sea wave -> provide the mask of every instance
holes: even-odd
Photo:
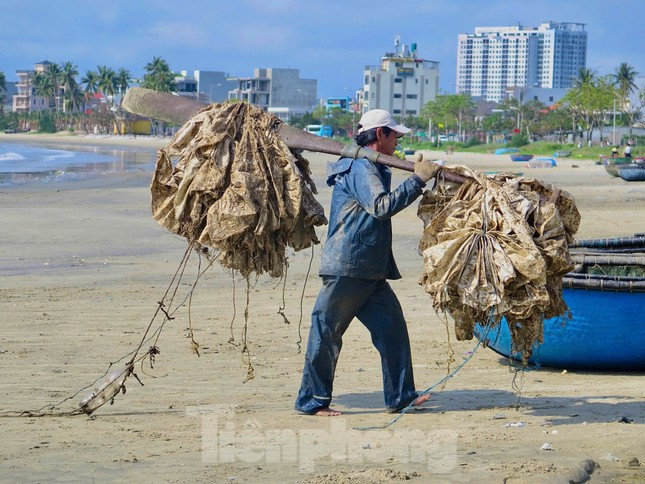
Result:
[[[25,158],[24,156],[18,153],[12,152],[7,152],[9,153],[0,154],[0,162],[3,161],[7,161],[24,160]]]

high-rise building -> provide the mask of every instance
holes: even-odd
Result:
[[[529,28],[521,26],[491,27],[477,27],[474,34],[458,34],[457,74],[456,83],[458,93],[467,93],[474,97],[490,101],[502,101],[506,87],[570,88],[580,68],[586,67],[587,40],[586,24],[548,21],[535,28]]]
[[[401,45],[398,34],[395,38],[395,52],[386,53],[381,59],[380,66],[366,66],[364,70],[364,87],[359,93],[359,106],[362,113],[375,108],[384,109],[399,117],[418,116],[424,104],[435,99],[438,93],[439,77],[439,62],[424,60],[418,55],[416,43],[412,43],[409,47],[405,44]]]
[[[255,68],[253,77],[241,78],[236,79],[237,87],[228,93],[228,98],[243,100],[258,106],[275,115],[284,121],[288,121],[293,115],[302,115],[308,112],[312,112],[317,102],[317,79],[302,79],[298,69],[273,68]]]

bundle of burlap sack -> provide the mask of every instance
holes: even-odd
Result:
[[[474,326],[479,322],[484,328],[496,326],[503,317],[510,328],[513,350],[520,353],[524,362],[530,357],[533,344],[542,341],[544,319],[565,314],[568,309],[562,298],[562,276],[574,268],[568,248],[579,226],[580,216],[571,195],[539,180],[506,174],[489,176],[461,167],[451,167],[455,171],[469,178],[461,187],[439,180],[434,189],[425,192],[417,211],[425,226],[420,246],[424,259],[424,272],[420,282],[432,298],[434,309],[448,313],[454,318],[457,339],[472,339]]]
[[[219,260],[224,266],[235,270],[243,275],[268,273],[274,277],[282,276],[286,258],[285,253],[287,246],[300,250],[318,242],[314,227],[326,223],[323,207],[314,199],[315,185],[311,179],[308,162],[298,152],[290,150],[276,134],[279,119],[247,103],[227,103],[212,105],[198,113],[179,130],[166,148],[160,150],[151,187],[153,216],[164,227],[194,243],[221,251]],[[174,157],[177,161],[173,168]]]

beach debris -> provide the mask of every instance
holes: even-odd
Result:
[[[615,462],[619,462],[621,460],[616,456],[614,455],[610,452],[607,453],[607,454],[603,456],[603,459],[609,461]]]
[[[450,170],[468,178],[461,186],[439,180],[433,189],[425,192],[417,213],[424,223],[424,233],[419,245],[424,257],[424,272],[419,282],[431,296],[435,310],[450,314],[454,320],[457,340],[471,340],[476,323],[491,328],[505,318],[511,333],[513,349],[521,354],[523,362],[527,363],[535,343],[542,342],[544,319],[567,314],[568,308],[562,298],[562,276],[574,268],[568,248],[580,224],[580,216],[572,195],[545,182],[504,173],[488,176],[458,165]]]
[[[89,415],[106,403],[113,404],[115,396],[122,392],[124,395],[126,392],[125,381],[131,372],[131,367],[117,368],[111,372],[100,381],[100,385],[91,391],[83,397],[79,405],[82,411]]]
[[[635,457],[634,457],[629,460],[628,465],[630,467],[640,467],[640,463],[638,459]]]
[[[628,424],[633,423],[633,419],[631,419],[627,417],[623,416],[618,421],[618,423],[624,423]]]
[[[554,450],[552,444],[548,442],[546,442],[541,446],[540,450],[550,451]]]
[[[281,121],[276,117],[248,103],[210,104],[182,126],[167,146],[158,152],[156,168],[151,186],[153,218],[173,233],[186,238],[190,244],[213,248],[220,251],[219,263],[244,275],[268,273],[273,277],[282,277],[286,261],[286,247],[301,250],[319,242],[314,227],[326,224],[323,208],[315,199],[316,188],[310,176],[309,162],[296,150],[290,150],[276,133]]]
[[[569,374],[568,373],[568,372],[565,368],[561,373],[563,375]]]
[[[519,421],[517,422],[510,422],[503,425],[501,426],[505,428],[510,427],[525,427],[527,423]]]
[[[495,420],[504,419],[507,417],[502,413],[497,413],[491,417],[491,420]]]

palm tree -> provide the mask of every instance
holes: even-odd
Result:
[[[116,75],[116,85],[118,92],[123,96],[127,90],[132,79],[130,72],[126,69],[120,68]]]
[[[99,77],[96,72],[91,70],[87,70],[84,77],[81,80],[81,84],[85,85],[84,92],[88,94],[95,94],[98,90],[98,85]]]
[[[68,99],[67,92],[77,87],[76,77],[78,74],[77,66],[72,63],[68,61],[64,63],[61,67],[60,81],[63,89],[63,97],[65,101]],[[63,108],[65,109],[67,102],[64,102]]]
[[[102,91],[109,105],[110,103],[108,96],[112,98],[116,92],[117,88],[116,81],[116,74],[114,70],[106,66],[98,66],[98,77],[97,88]]]
[[[176,91],[175,75],[170,69],[166,61],[159,57],[154,57],[152,61],[145,66],[146,73],[144,76],[142,86],[143,87],[163,92],[172,92]]]
[[[614,81],[621,104],[621,110],[627,117],[629,121],[629,138],[631,139],[632,135],[633,125],[637,121],[640,111],[640,106],[633,106],[630,100],[630,94],[639,89],[635,81],[638,74],[633,67],[623,61],[618,67],[615,74],[611,75]]]
[[[616,70],[616,73],[611,76],[614,79],[620,93],[625,97],[638,89],[638,87],[635,81],[638,74],[633,67],[623,61]]]
[[[4,115],[4,106],[6,95],[6,79],[5,75],[3,71],[0,71],[0,115]]]
[[[50,98],[54,96],[56,91],[53,83],[51,77],[44,73],[37,72],[32,79],[32,85],[34,89],[35,94],[43,97]]]
[[[595,81],[596,75],[592,69],[588,68],[580,67],[578,71],[577,77],[573,79],[573,87],[578,88],[582,87],[582,86],[591,84]]]
[[[62,71],[60,66],[55,63],[51,63],[45,74],[49,79],[54,90],[55,105],[57,111],[59,108],[59,103],[61,95],[60,89],[61,83],[61,79]]]
[[[85,97],[84,93],[75,82],[67,88],[64,94],[64,108],[70,112],[78,111],[82,108]]]

